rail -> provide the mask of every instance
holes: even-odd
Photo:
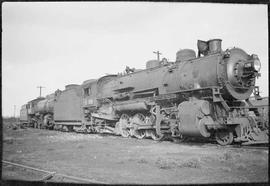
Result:
[[[48,173],[40,179],[36,180],[39,181],[44,181],[49,180],[55,176],[57,176],[74,180],[87,183],[98,184],[106,184],[106,183],[91,179],[89,179],[73,176],[62,174],[45,170],[36,168],[35,167],[31,167],[26,165],[16,163],[7,161],[6,160],[2,160],[2,163],[4,163],[19,167],[25,168],[26,169],[30,169],[39,172]]]

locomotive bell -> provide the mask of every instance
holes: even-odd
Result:
[[[190,49],[181,49],[183,50],[179,50],[176,54],[176,62],[181,62],[189,60],[194,59],[196,58],[196,54],[194,50]]]

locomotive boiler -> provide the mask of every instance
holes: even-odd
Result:
[[[110,130],[125,137],[132,136],[139,138],[150,137],[154,139],[160,139],[166,135],[174,138],[183,139],[188,136],[207,137],[214,137],[220,145],[225,145],[230,144],[234,141],[245,142],[250,142],[256,140],[268,140],[266,134],[262,132],[248,115],[248,109],[247,105],[251,106],[248,100],[255,87],[255,78],[259,76],[260,64],[258,56],[254,54],[249,55],[243,50],[239,48],[233,48],[222,51],[220,39],[214,39],[206,42],[199,40],[197,44],[198,48],[198,57],[192,49],[186,49],[178,51],[175,62],[152,60],[146,63],[147,69],[136,71],[127,71],[123,74],[105,76],[91,83],[83,90],[89,95],[86,101],[89,105],[84,107],[85,122],[97,127]]]
[[[20,122],[25,125],[33,127],[37,127],[37,119],[36,115],[38,115],[37,112],[37,104],[41,101],[45,99],[44,97],[39,97],[37,98],[32,100],[27,103],[21,107],[20,112]]]
[[[21,107],[20,113],[20,119],[21,123],[23,123],[29,126],[31,126],[35,128],[42,128],[53,129],[54,125],[54,108],[56,100],[59,95],[61,91],[59,90],[58,90],[54,93],[50,94],[45,97],[39,97],[35,99],[30,101],[26,104]]]

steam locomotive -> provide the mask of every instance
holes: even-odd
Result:
[[[198,40],[197,44],[198,50],[197,57],[194,50],[184,49],[177,52],[175,62],[170,62],[164,58],[160,60],[151,60],[146,63],[146,69],[140,70],[126,68],[125,72],[101,77],[101,78],[84,81],[81,85],[67,85],[64,91],[59,90],[45,98],[40,97],[29,102],[21,108],[21,122],[39,128],[52,128],[70,131],[74,130],[82,132],[97,133],[107,132],[126,137],[132,136],[140,139],[145,138],[151,138],[155,140],[160,140],[166,137],[176,140],[183,140],[189,137],[214,138],[220,145],[228,145],[233,142],[248,143],[263,143],[268,142],[267,127],[261,125],[248,113],[253,112],[258,115],[256,108],[248,101],[252,93],[259,97],[258,88],[255,84],[255,79],[260,76],[261,65],[258,56],[254,54],[250,55],[240,48],[233,48],[222,51],[220,38],[206,41]]]

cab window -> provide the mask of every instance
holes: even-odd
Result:
[[[84,88],[84,95],[86,96],[90,96],[91,90],[90,88]]]

